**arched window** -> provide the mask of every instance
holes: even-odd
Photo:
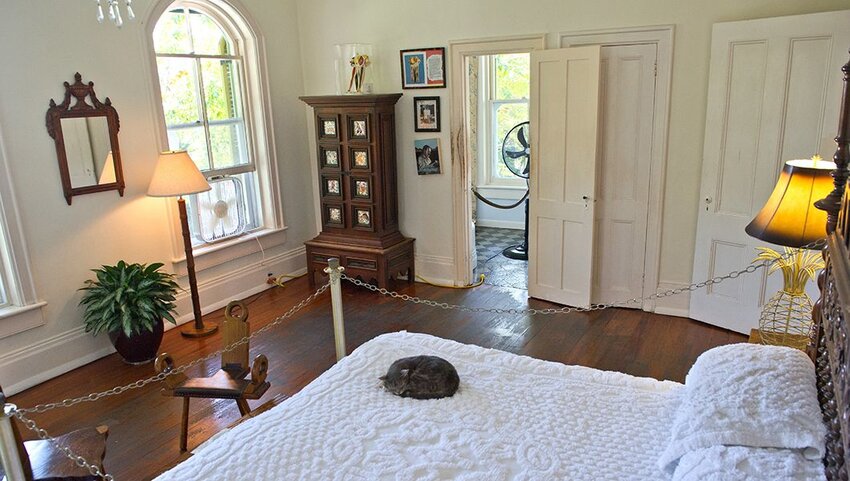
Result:
[[[224,1],[176,1],[169,5],[158,19],[153,31],[153,43],[164,124],[169,150],[186,150],[213,186],[212,192],[190,196],[190,224],[195,244],[214,241],[265,227],[275,227],[267,221],[276,217],[265,211],[275,208],[269,201],[263,202],[263,192],[269,192],[271,175],[267,168],[271,163],[267,146],[257,142],[257,129],[263,129],[262,112],[256,112],[253,123],[251,112],[264,109],[261,97],[262,88],[250,89],[252,72],[258,72],[258,56],[246,55],[245,47],[251,38],[243,19],[234,17],[237,12],[220,9]],[[258,136],[266,140],[269,135]]]

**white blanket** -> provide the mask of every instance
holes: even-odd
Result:
[[[679,402],[683,385],[538,360],[418,334],[403,332],[383,335],[369,341],[280,406],[243,423],[216,438],[188,460],[160,476],[157,481],[218,480],[356,480],[461,480],[504,481],[513,480],[666,480],[670,478],[657,467],[657,459],[669,436],[674,411]],[[439,355],[455,364],[461,379],[460,391],[452,398],[426,401],[400,398],[383,391],[376,380],[396,358],[421,354]]]
[[[799,450],[764,448],[714,446],[712,447],[691,451],[681,457],[673,476],[674,481],[826,481],[821,460],[810,460],[805,458]]]
[[[748,344],[733,344],[712,349],[701,355],[689,372],[682,404],[677,411],[669,445],[659,460],[659,467],[671,470],[680,458],[690,452],[715,446],[743,446],[765,448],[787,448],[801,450],[808,459],[820,459],[824,452],[825,429],[817,399],[814,368],[808,357],[800,351],[789,348]]]

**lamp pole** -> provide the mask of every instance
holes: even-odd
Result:
[[[208,336],[216,332],[218,326],[214,324],[207,326],[204,325],[200,306],[195,267],[191,237],[188,222],[188,214],[185,200],[181,194],[178,199],[179,214],[180,218],[189,284],[194,318],[194,322],[192,326],[181,331],[182,336],[195,338]]]

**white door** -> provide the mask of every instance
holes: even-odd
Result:
[[[530,125],[531,131],[529,241],[529,296],[575,306],[588,306],[591,300],[592,266],[594,247],[594,204],[596,180],[600,55],[600,46],[589,46],[553,50],[531,52]]]
[[[713,29],[700,202],[693,271],[694,283],[747,266],[756,256],[755,247],[766,244],[747,235],[743,230],[763,205],[773,188],[784,161],[820,153],[827,158],[832,157],[840,94],[841,68],[850,42],[850,11],[845,11],[715,24]],[[743,276],[691,293],[690,312],[692,318],[740,332],[756,327],[761,306],[779,286],[778,275],[768,281],[764,269],[757,274]]]
[[[656,44],[602,46],[601,52],[601,128],[596,211],[596,250],[594,258],[594,286],[592,298],[594,303],[613,302],[642,297],[643,287],[654,114]]]

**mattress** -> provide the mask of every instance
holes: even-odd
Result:
[[[192,457],[155,479],[159,481],[211,480],[469,480],[494,481],[552,479],[587,480],[641,480],[670,479],[656,464],[670,436],[672,421],[685,387],[681,384],[544,361],[415,333],[400,332],[382,335],[367,342],[282,404],[221,434],[199,448]],[[437,400],[418,400],[395,397],[379,387],[378,379],[395,359],[422,354],[441,356],[455,365],[462,381],[454,397]]]

